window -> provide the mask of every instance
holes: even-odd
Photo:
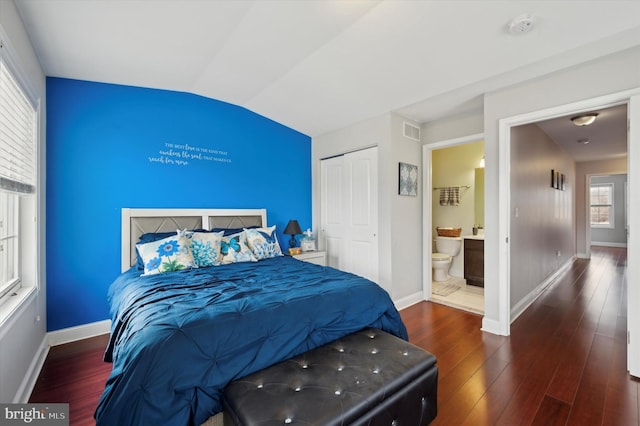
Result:
[[[37,128],[37,109],[18,79],[5,43],[0,39],[0,305],[10,299],[23,284],[24,274],[28,269],[23,261],[27,252],[33,259],[35,252],[35,242],[32,237],[27,238],[24,234],[31,236],[33,234],[26,225],[25,216],[30,216],[34,212],[35,200]],[[26,246],[33,250],[25,251]]]
[[[15,252],[18,247],[17,210],[16,195],[2,191],[0,194],[0,301],[18,285],[19,278],[17,273],[18,269],[18,257]]]
[[[607,183],[605,184],[591,184],[590,189],[590,207],[591,227],[614,228],[614,207],[613,203],[614,183]]]

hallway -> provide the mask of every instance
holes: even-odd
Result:
[[[510,337],[498,336],[480,331],[481,317],[470,314],[452,316],[448,307],[424,302],[403,310],[402,315],[410,333],[410,341],[436,354],[439,366],[438,413],[434,425],[511,425],[515,424],[560,425],[639,425],[639,380],[628,375],[626,369],[627,294],[626,271],[626,248],[592,247],[592,260],[578,259],[561,278],[547,289],[512,325]]]

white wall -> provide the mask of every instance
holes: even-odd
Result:
[[[499,175],[499,140],[498,136],[499,120],[576,102],[640,87],[640,48],[634,48],[590,62],[499,91],[485,95],[484,110],[484,126],[486,162],[485,177],[485,252],[489,254],[485,259],[485,316],[483,322],[483,328],[494,330],[496,324],[503,324],[510,319],[504,317],[506,311],[500,309],[500,290],[497,285],[491,285],[499,282],[500,258],[497,254],[506,250],[499,237],[499,221],[501,200],[509,194],[500,194]]]
[[[429,144],[442,141],[449,140],[476,134],[482,134],[484,130],[484,118],[483,111],[476,111],[463,114],[447,117],[430,122],[422,124],[421,131],[423,144]]]
[[[505,323],[499,308],[500,293],[497,285],[501,268],[498,254],[503,248],[498,235],[501,198],[508,195],[499,193],[499,151],[498,136],[499,120],[624,91],[640,87],[640,48],[634,48],[591,61],[578,66],[563,70],[500,90],[485,94],[483,111],[476,114],[448,117],[422,124],[423,141],[426,145],[484,132],[485,142],[485,254],[485,307],[484,329],[499,332],[497,324]],[[610,166],[602,168],[579,163],[576,167],[575,191],[576,195],[576,206],[584,205],[584,173],[607,172],[623,172],[626,168]],[[585,245],[585,226],[584,209],[576,208],[576,238],[578,250]],[[626,164],[626,159],[617,159],[617,164]]]
[[[422,179],[421,143],[403,136],[403,124],[407,122],[419,128],[419,124],[398,115],[391,113],[391,155],[387,160],[390,166],[392,187],[388,189],[391,200],[391,237],[393,300],[401,300],[416,294],[422,294]],[[399,180],[399,162],[417,165],[419,170],[417,196],[402,196],[398,194]]]
[[[378,171],[379,181],[379,233],[378,237],[379,255],[379,284],[389,292],[391,288],[391,263],[390,242],[391,235],[389,226],[391,213],[390,201],[387,195],[391,184],[382,176],[388,176],[390,172],[387,164],[380,159],[390,157],[390,145],[388,136],[390,132],[390,122],[388,113],[380,116],[334,132],[316,137],[312,139],[312,193],[313,231],[317,236],[318,249],[325,249],[324,235],[319,227],[321,214],[320,197],[321,180],[320,175],[320,163],[322,159],[374,146],[378,146],[379,167]]]
[[[418,188],[419,195],[415,197],[398,196],[398,162],[405,162],[418,165],[421,174],[420,144],[402,136],[402,128],[404,121],[412,122],[396,114],[389,113],[337,131],[315,137],[312,141],[313,216],[314,229],[318,234],[318,244],[321,249],[324,243],[322,232],[318,228],[320,221],[320,159],[378,145],[379,170],[379,232],[378,236],[379,254],[379,284],[388,291],[396,304],[401,307],[421,299],[422,287],[422,265],[421,261],[422,227],[421,218],[422,188]]]
[[[0,1],[0,25],[7,36],[16,56],[16,60],[29,80],[31,88],[41,100],[41,145],[38,152],[40,176],[37,191],[38,200],[37,204],[38,214],[37,232],[39,236],[37,278],[39,282],[39,290],[30,296],[26,301],[0,328],[0,402],[26,402],[39,370],[39,366],[46,352],[46,289],[44,263],[45,242],[44,238],[45,232],[45,150],[46,118],[45,77],[13,1]]]

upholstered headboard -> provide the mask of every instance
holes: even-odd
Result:
[[[124,272],[136,263],[136,253],[135,246],[141,234],[159,232],[174,232],[178,229],[240,228],[254,226],[267,226],[266,209],[142,209],[122,208],[122,228],[121,271]]]

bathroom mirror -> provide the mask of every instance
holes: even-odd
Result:
[[[484,168],[475,168],[474,194],[474,216],[475,224],[484,227]]]

